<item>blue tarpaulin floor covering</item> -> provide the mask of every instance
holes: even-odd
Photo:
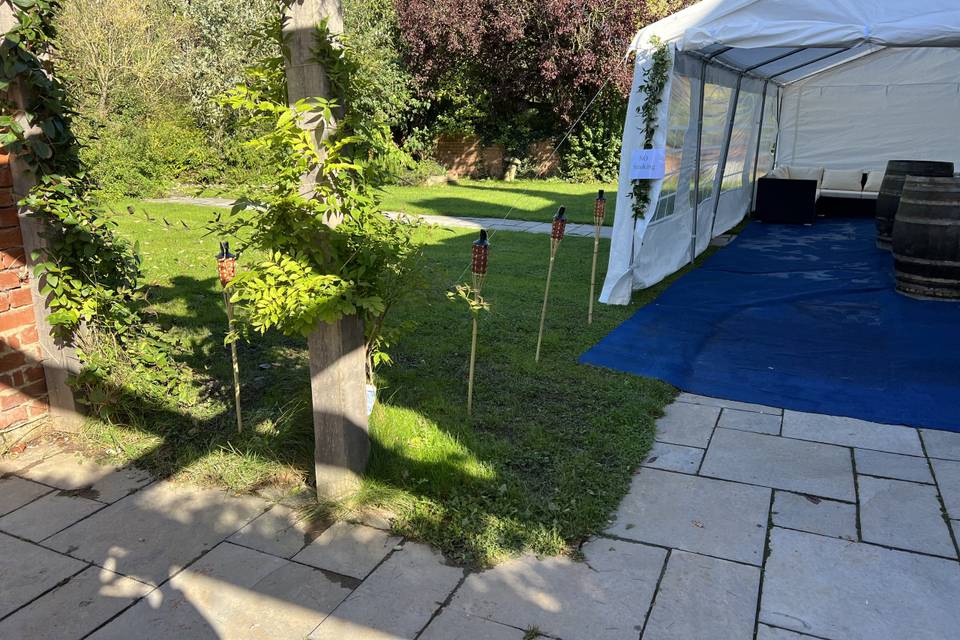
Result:
[[[692,393],[810,412],[851,417],[877,422],[960,431],[960,302],[915,300],[894,292],[892,255],[875,247],[873,221],[849,219],[800,226],[749,224],[737,239],[680,279],[582,356],[583,363],[661,379]]]

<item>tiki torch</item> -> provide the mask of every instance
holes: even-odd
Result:
[[[486,277],[489,253],[489,243],[486,230],[481,229],[480,236],[472,245],[472,259],[471,268],[473,279],[473,287],[475,299],[479,302],[482,287]],[[471,350],[469,366],[467,407],[468,415],[472,414],[472,402],[475,364],[478,330],[477,312],[475,310],[472,314],[472,329]]]
[[[544,298],[542,309],[535,357],[535,361],[539,362],[540,353],[550,287],[555,258],[559,245],[563,237],[567,220],[565,216],[565,207],[561,206],[558,210],[553,219],[551,234],[551,244],[550,253]]]
[[[236,255],[229,252],[229,243],[225,241],[220,241],[220,253],[216,256],[219,276],[222,287],[228,322],[228,331],[232,331],[234,322],[233,311],[233,306],[226,288],[230,281],[234,278],[236,270]],[[238,360],[236,344],[235,340],[230,343],[233,374],[236,417],[238,432],[242,432],[242,425],[240,401],[240,382]]]
[[[588,311],[588,325],[592,325],[592,317],[595,294],[595,286],[598,254],[601,229],[604,221],[606,200],[604,190],[600,189],[595,203],[594,216],[594,225],[595,237],[590,286],[590,293]]]

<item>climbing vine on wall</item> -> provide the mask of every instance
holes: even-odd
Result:
[[[4,35],[0,48],[0,94],[3,98],[3,114],[0,118],[0,144],[29,166],[37,182],[21,203],[41,224],[41,234],[47,243],[43,252],[33,255],[35,277],[41,277],[41,293],[46,296],[50,311],[49,320],[57,337],[72,342],[79,327],[106,328],[121,333],[138,321],[130,306],[140,272],[138,258],[133,248],[115,236],[113,223],[98,210],[91,196],[91,186],[78,155],[79,145],[71,130],[71,112],[68,97],[52,63],[54,19],[60,3],[55,0],[13,0],[17,24]]]
[[[642,129],[644,133],[644,149],[652,149],[656,128],[658,112],[663,99],[663,92],[667,82],[671,61],[669,46],[665,43],[658,41],[653,41],[655,48],[650,66],[644,71],[642,84],[638,88],[638,92],[643,93],[645,97],[644,103],[637,108],[637,113],[641,115],[643,120]],[[635,218],[643,218],[650,203],[650,195],[651,181],[647,179],[633,179],[632,184],[633,211]]]

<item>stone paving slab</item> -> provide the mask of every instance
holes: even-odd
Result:
[[[723,399],[709,397],[685,392],[681,392],[677,398],[677,402],[690,403],[694,404],[747,411],[777,415],[783,415],[783,410],[775,407],[771,407],[763,405]]]
[[[704,449],[660,442],[655,442],[642,466],[691,474],[696,474],[701,462],[704,453]]]
[[[620,504],[614,522],[606,533],[622,538],[660,545],[756,565],[762,562],[771,491],[766,488],[645,468],[633,478],[631,489]]]
[[[808,413],[788,410],[784,412],[782,435],[787,437],[846,446],[919,456],[924,455],[917,430],[909,427],[875,423],[851,418]]]
[[[935,487],[909,482],[862,476],[858,478],[862,540],[898,548],[951,557],[956,557],[956,551],[947,526],[942,516],[940,504]]]
[[[852,463],[848,449],[831,445],[727,429],[717,429],[705,457],[700,474],[707,476],[848,501],[855,501]]]
[[[794,640],[813,639],[813,636],[809,636],[786,630],[762,624],[758,625],[757,640]]]
[[[926,458],[861,449],[855,449],[855,456],[857,473],[861,474],[932,484],[933,480]]]
[[[780,415],[754,412],[728,408],[723,408],[717,426],[727,428],[779,436],[782,419]]]
[[[960,462],[935,459],[930,459],[931,465],[946,509],[951,518],[960,520]]]
[[[932,458],[940,458],[960,461],[960,433],[951,432],[939,430],[921,429],[920,431],[926,450],[927,455]]]
[[[149,473],[132,467],[125,468],[109,465],[100,465],[91,460],[67,453],[63,453],[50,457],[18,472],[20,476],[64,490],[84,490],[84,496],[107,503],[114,502],[153,481]]]
[[[955,600],[960,590],[960,564],[954,561],[899,551],[810,534],[774,528],[771,534],[770,555],[766,564],[760,612],[762,622],[815,636],[837,640],[941,640],[954,637],[960,625],[960,608]]]
[[[230,543],[222,543],[157,590],[157,595],[142,600],[91,637],[96,640],[167,640],[173,638],[188,640],[212,638],[257,640],[305,638],[351,592],[349,587],[315,569]]]
[[[90,567],[60,586],[0,622],[0,638],[38,640],[63,640],[80,638],[93,631],[152,590],[150,586],[97,567]]]
[[[780,491],[775,492],[772,514],[773,523],[777,526],[851,540],[858,540],[856,505]]]
[[[479,617],[470,615],[456,608],[446,608],[434,619],[419,638],[419,640],[526,640],[524,631],[507,626],[494,621]]]
[[[49,487],[14,476],[0,479],[0,516],[5,515],[45,494],[53,490]]]
[[[760,574],[760,568],[680,551],[672,551],[643,636],[649,640],[689,640],[695,638],[709,638],[713,640],[738,640],[752,638],[756,614]]]
[[[4,617],[69,577],[80,572],[87,564],[22,540],[0,533],[0,618]]]
[[[430,622],[431,618],[457,586],[464,574],[462,569],[447,565],[442,556],[425,545],[408,542],[378,567],[309,637],[314,640],[344,640],[348,638],[359,640],[390,638],[412,639]]]
[[[29,469],[30,467],[38,464],[47,458],[62,454],[61,450],[55,447],[46,445],[39,445],[41,446],[29,447],[21,453],[17,454],[8,454],[0,456],[0,476],[12,474],[24,475],[25,470]]]
[[[664,416],[658,419],[656,423],[656,440],[672,444],[702,448],[706,448],[720,413],[720,408],[684,403],[675,403],[666,407]]]
[[[0,518],[0,530],[15,536],[38,542],[60,531],[104,507],[103,503],[72,495],[63,495],[58,491],[43,496],[32,502]]]
[[[294,560],[343,575],[361,579],[365,578],[402,540],[398,537],[392,536],[381,530],[361,525],[339,522],[327,529],[319,536],[294,556]]]
[[[535,627],[545,634],[569,640],[636,640],[654,594],[667,553],[660,548],[596,537],[583,546],[584,563],[561,557],[538,559],[531,555],[506,562],[486,571],[471,574],[457,592],[450,605],[473,615],[491,619],[521,629]]]
[[[284,558],[293,558],[314,536],[312,527],[306,517],[296,510],[282,505],[275,505],[228,538],[231,542]]]
[[[51,538],[45,543],[50,547],[150,584],[158,584],[258,516],[267,508],[266,503],[258,498],[232,496],[221,491],[178,485],[163,480],[113,504]]]

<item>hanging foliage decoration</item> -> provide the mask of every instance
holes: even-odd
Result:
[[[645,99],[642,105],[637,108],[637,113],[641,115],[643,119],[642,129],[644,133],[644,149],[652,149],[658,114],[672,61],[668,44],[655,40],[651,43],[656,47],[652,57],[652,64],[644,71],[643,82],[637,90],[645,95]],[[650,203],[650,195],[651,181],[647,179],[633,179],[632,184],[633,211],[635,219],[642,219]]]

